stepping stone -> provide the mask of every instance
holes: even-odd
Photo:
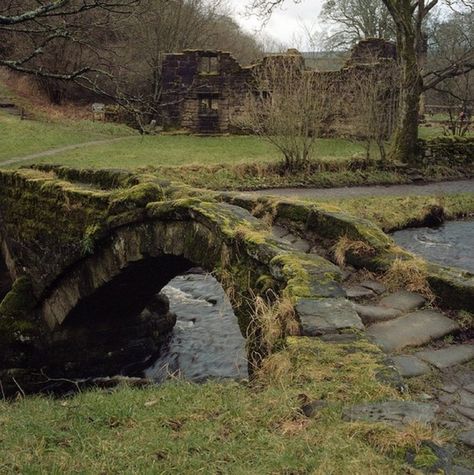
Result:
[[[405,355],[401,356],[397,356],[392,358],[393,361],[401,376],[406,378],[418,376],[428,373],[431,367],[419,359],[413,356]]]
[[[459,440],[470,447],[474,447],[474,429],[469,431],[461,433],[459,436]]]
[[[367,280],[360,283],[361,286],[369,289],[373,291],[378,294],[382,294],[386,291],[386,287],[382,284],[380,282]]]
[[[354,304],[354,307],[364,323],[367,324],[385,321],[394,319],[398,317],[402,314],[402,311],[392,308],[384,307],[373,305],[368,305]]]
[[[345,287],[345,290],[348,298],[358,299],[361,298],[368,297],[372,297],[375,295],[373,291],[364,287],[358,285],[354,285],[354,286]]]
[[[444,369],[449,367],[467,362],[474,358],[474,345],[452,345],[439,350],[427,350],[416,353],[417,357],[431,364],[439,369]]]
[[[386,402],[357,405],[343,411],[343,416],[345,420],[352,421],[383,422],[393,426],[400,427],[415,422],[429,424],[433,422],[439,409],[438,405],[431,403],[426,403],[406,401],[388,401]]]
[[[425,299],[420,295],[415,293],[404,291],[399,291],[381,299],[380,304],[382,306],[393,308],[400,310],[404,312],[408,312],[419,308],[424,305]]]
[[[372,325],[367,331],[367,334],[373,337],[375,342],[386,352],[395,352],[401,350],[406,347],[421,346],[429,342],[434,339],[440,338],[454,331],[459,329],[458,324],[440,313],[428,310],[423,310],[412,313],[387,322],[380,323]]]
[[[319,336],[328,333],[333,333],[345,329],[363,329],[364,325],[354,308],[352,303],[345,299],[341,298],[325,298],[321,299],[302,299],[298,301],[295,307],[296,312],[301,322],[302,334],[306,336]]]

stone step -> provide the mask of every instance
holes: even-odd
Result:
[[[369,298],[374,297],[375,293],[371,290],[367,288],[360,285],[352,285],[344,288],[346,292],[348,298],[354,299]]]
[[[474,358],[474,345],[467,345],[453,345],[437,350],[426,350],[415,353],[416,357],[431,364],[439,369],[443,369],[470,361]]]
[[[402,377],[406,377],[407,378],[419,376],[427,373],[431,370],[429,365],[415,356],[407,355],[400,355],[392,358],[392,361]]]
[[[403,312],[409,312],[417,309],[421,307],[425,304],[425,299],[419,294],[403,290],[394,293],[385,297],[381,299],[379,304],[385,307],[394,308],[402,311]]]
[[[321,299],[302,299],[296,303],[295,309],[301,323],[302,336],[318,336],[330,333],[336,333],[341,330],[350,329],[357,329],[362,330],[364,326],[360,318],[354,309],[353,304],[349,301],[343,298],[325,298]]]
[[[402,315],[402,311],[393,308],[383,307],[375,305],[370,305],[354,304],[354,307],[364,323],[365,324],[369,324],[391,320],[392,320]]]
[[[381,283],[376,281],[367,280],[365,281],[361,281],[359,285],[373,291],[377,294],[382,294],[386,291],[386,287]]]
[[[343,419],[351,422],[356,421],[364,421],[373,423],[382,422],[397,427],[401,427],[416,422],[427,424],[433,423],[440,408],[437,404],[407,401],[388,401],[384,402],[363,404],[344,409],[343,414]]]
[[[374,338],[375,343],[381,347],[384,352],[396,352],[408,347],[416,347],[421,346],[435,339],[440,338],[451,333],[459,329],[459,325],[454,321],[448,318],[441,313],[429,310],[422,310],[398,318],[387,322],[379,323],[373,325],[367,330],[367,334]]]

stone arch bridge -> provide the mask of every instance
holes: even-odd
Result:
[[[286,298],[292,305],[299,333],[337,333],[363,329],[360,318],[346,299],[341,284],[343,273],[330,259],[329,248],[342,236],[365,245],[365,252],[347,253],[346,259],[354,265],[382,271],[397,257],[408,258],[380,229],[366,221],[358,220],[337,211],[325,210],[314,205],[242,194],[202,191],[162,180],[154,175],[128,173],[120,170],[81,170],[46,165],[12,171],[0,171],[0,374],[4,381],[9,379],[34,381],[31,374],[41,374],[46,367],[50,377],[72,377],[82,374],[86,365],[92,373],[114,370],[107,366],[106,355],[122,351],[116,347],[133,336],[160,335],[174,326],[166,303],[155,295],[174,277],[196,266],[213,273],[227,291],[244,335],[253,321],[255,297],[262,296],[271,303]],[[472,283],[458,273],[431,266],[430,281],[441,297],[457,292],[456,303],[472,303]],[[281,321],[282,336],[296,326],[287,321]],[[291,242],[284,238],[285,232],[299,237]],[[145,307],[154,310],[143,317]]]

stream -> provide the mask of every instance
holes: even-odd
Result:
[[[201,381],[211,378],[222,378],[243,379],[248,377],[245,341],[240,331],[237,318],[221,285],[210,274],[186,274],[173,279],[162,291],[170,299],[170,310],[177,315],[177,323],[161,350],[159,358],[145,372],[145,376],[158,382],[174,375],[193,381]]]
[[[455,221],[447,222],[441,226],[436,228],[411,228],[395,232],[392,236],[396,243],[412,252],[421,256],[428,260],[436,263],[460,268],[474,273],[474,220],[468,220],[464,221]]]

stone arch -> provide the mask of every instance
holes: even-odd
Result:
[[[55,281],[54,286],[43,299],[40,309],[40,314],[52,331],[61,327],[68,318],[76,319],[87,312],[86,308],[100,309],[122,313],[133,310],[138,312],[145,306],[147,299],[157,292],[173,278],[194,266],[199,266],[209,272],[213,272],[226,288],[232,283],[223,280],[223,260],[227,260],[224,265],[233,267],[237,278],[239,274],[248,274],[248,290],[257,291],[251,285],[258,279],[262,264],[248,256],[234,254],[236,249],[229,249],[229,245],[219,235],[215,235],[206,225],[193,221],[152,221],[128,225],[117,229],[110,235],[97,244],[97,250],[71,267]],[[135,297],[128,292],[119,291],[127,283],[132,286],[132,292],[138,292]],[[242,309],[235,308],[236,314]]]
[[[226,228],[222,223],[228,223],[229,213],[219,217],[224,219],[217,228],[214,220],[194,212],[187,216],[180,215],[178,219],[152,219],[128,224],[114,229],[110,234],[96,242],[92,253],[67,269],[55,282],[40,304],[39,312],[49,328],[44,343],[42,357],[51,374],[59,377],[66,372],[69,376],[89,364],[96,369],[96,376],[115,366],[95,366],[102,364],[101,354],[91,360],[90,355],[78,356],[81,346],[89,354],[96,340],[104,355],[109,354],[107,342],[100,342],[92,328],[107,336],[117,330],[135,332],[129,316],[139,319],[160,290],[171,280],[192,267],[198,266],[213,274],[225,289],[229,290],[231,286],[238,286],[239,298],[230,299],[241,329],[245,332],[251,307],[251,296],[261,290],[261,278],[272,273],[269,263],[279,249],[259,243],[258,248],[264,251],[265,259],[261,258],[252,244],[239,234],[243,232],[241,220],[237,233],[233,226]],[[152,333],[156,326],[155,321],[150,320],[143,323]],[[273,287],[277,292],[283,282],[277,283]],[[170,321],[165,318],[165,325]]]

